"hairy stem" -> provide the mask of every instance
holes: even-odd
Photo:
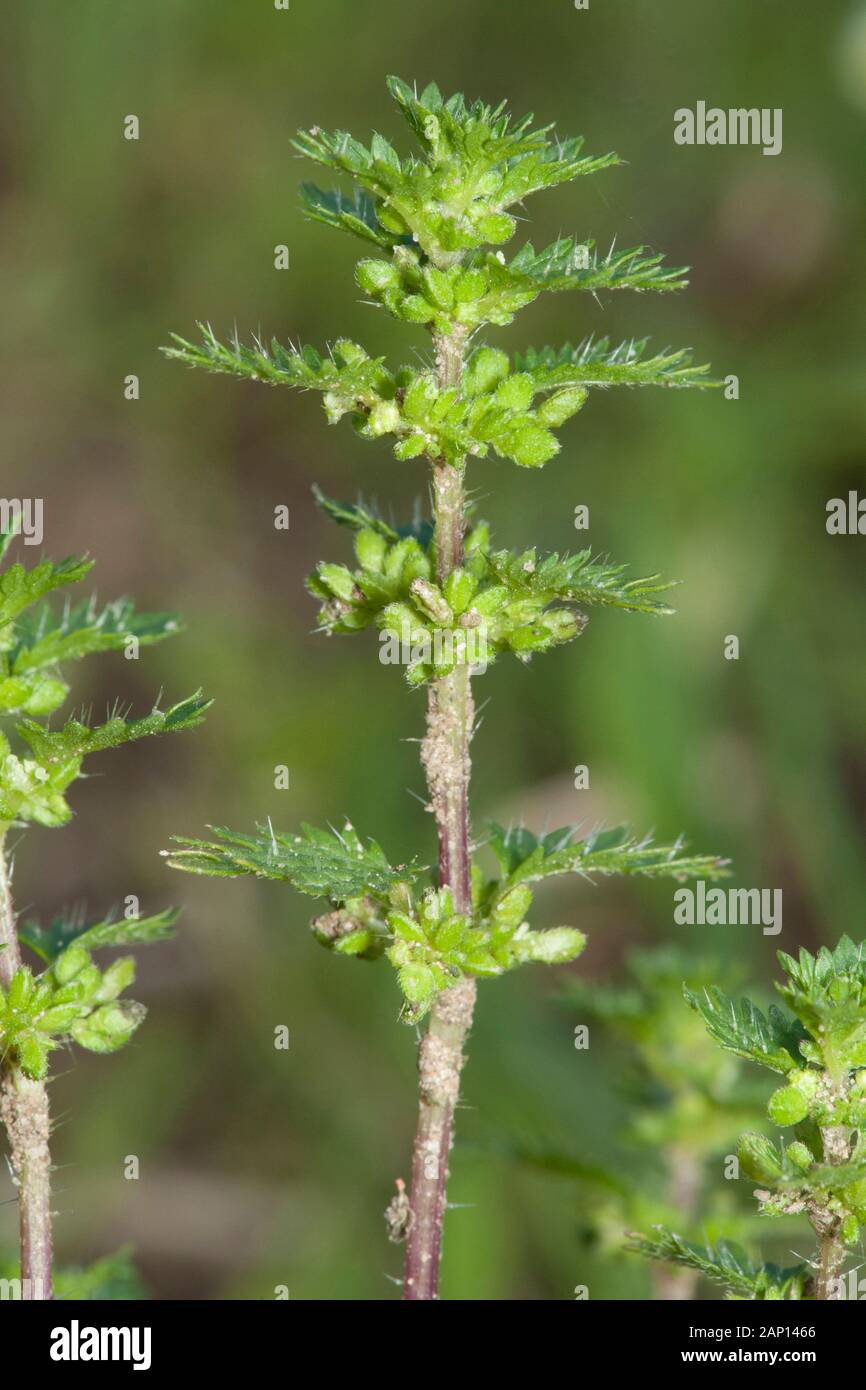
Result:
[[[413,1156],[409,1225],[404,1278],[404,1300],[431,1300],[437,1297],[449,1156],[453,1134],[453,1120],[464,1059],[463,1046],[472,1021],[476,990],[474,980],[466,979],[438,996],[419,1050],[419,1114]],[[460,664],[448,675],[433,682],[429,695],[426,733],[421,754],[439,839],[439,885],[450,887],[456,912],[471,913],[471,874],[469,809],[470,745],[474,712],[468,664]],[[441,584],[463,561],[465,498],[461,468],[442,462],[433,466],[433,500],[438,579]],[[442,388],[460,384],[464,338],[457,332],[435,339],[439,381]]]
[[[840,1273],[846,1257],[845,1247],[840,1235],[841,1217],[824,1207],[817,1207],[812,1214],[811,1221],[817,1237],[817,1253],[815,1287],[815,1300],[828,1301],[842,1300]],[[825,1162],[832,1165],[844,1164],[850,1156],[850,1132],[846,1126],[823,1126],[821,1130]],[[845,1093],[841,1085],[837,1087],[837,1093]]]
[[[31,1080],[12,1062],[4,1062],[0,1068],[0,1114],[9,1140],[11,1164],[18,1190],[22,1295],[25,1300],[47,1300],[52,1298],[52,1244],[50,1198],[50,1122],[47,1089],[43,1082]],[[21,963],[11,891],[10,873],[5,848],[6,826],[0,830],[0,980],[6,989]]]
[[[818,1255],[815,1285],[815,1300],[828,1301],[841,1300],[842,1294],[840,1272],[845,1259],[845,1248],[838,1236],[838,1221],[818,1233]]]

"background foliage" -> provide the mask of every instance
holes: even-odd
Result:
[[[416,800],[421,703],[366,644],[316,637],[303,579],[332,537],[309,492],[315,479],[333,496],[377,495],[407,520],[422,470],[322,425],[317,400],[181,372],[157,354],[168,330],[207,316],[224,337],[236,323],[305,342],[353,335],[402,360],[406,331],[358,303],[352,243],[302,219],[290,136],[313,123],[402,138],[381,83],[389,70],[512,105],[629,163],[539,201],[536,245],[570,233],[664,249],[670,263],[694,266],[686,295],[595,303],[549,295],[520,317],[526,342],[649,332],[655,345],[689,343],[721,373],[739,373],[742,397],[619,392],[596,396],[566,432],[563,453],[536,477],[489,458],[470,474],[500,543],[563,550],[587,540],[641,572],[681,577],[676,618],[659,624],[595,614],[583,638],[535,667],[497,666],[475,751],[475,810],[506,824],[519,806],[533,825],[630,821],[731,855],[739,885],[783,887],[786,923],[779,939],[749,928],[674,928],[670,884],[548,887],[550,922],[573,920],[590,938],[578,975],[616,978],[626,948],[661,941],[732,957],[746,981],[773,977],[774,950],[862,936],[864,787],[862,540],[825,535],[825,501],[864,484],[863,307],[863,138],[866,115],[866,5],[852,0],[817,7],[599,0],[580,13],[566,0],[405,7],[392,1],[292,0],[292,8],[153,0],[147,7],[33,0],[10,20],[0,104],[0,222],[8,352],[3,373],[7,495],[45,497],[47,553],[92,552],[101,594],[130,591],[143,607],[179,609],[190,628],[177,643],[143,651],[139,667],[110,655],[87,675],[95,711],[114,693],[141,703],[157,688],[205,688],[219,699],[196,739],[135,746],[78,790],[76,821],[61,836],[34,830],[15,865],[18,906],[44,918],[83,899],[96,914],[133,892],[155,913],[179,893],[156,854],[170,830],[197,836],[217,806],[226,824],[356,821],[400,859],[429,855],[433,827]],[[148,1289],[158,1297],[265,1296],[284,1283],[295,1298],[391,1298],[400,1255],[386,1243],[380,1214],[408,1164],[414,1109],[414,1051],[387,974],[335,963],[308,938],[305,905],[276,885],[188,880],[178,941],[142,959],[138,992],[152,1010],[146,1035],[114,1063],[72,1055],[51,1088],[56,1130],[59,1253],[77,1261],[132,1241]],[[580,1282],[596,1297],[647,1297],[650,1271],[590,1238],[580,1186],[512,1156],[525,1140],[594,1165],[647,1162],[621,1140],[629,1101],[615,1086],[623,1056],[596,1031],[588,1054],[572,1048],[573,1014],[553,998],[563,982],[527,971],[480,992],[452,1189],[444,1296],[566,1299]],[[697,101],[784,108],[784,153],[674,146],[673,110]],[[590,537],[573,532],[576,504],[590,505]],[[724,634],[740,635],[740,662],[722,660]],[[273,507],[290,505],[291,532],[273,531]],[[12,1240],[15,1207],[0,1208],[0,1239]],[[123,376],[140,375],[141,400],[123,400]],[[591,791],[572,789],[577,763],[591,766]],[[142,120],[138,144],[121,138],[128,112]],[[277,1023],[292,1029],[288,1054],[271,1045]],[[285,242],[292,269],[273,270],[273,245]],[[125,1155],[141,1157],[140,1181],[123,1180]],[[290,766],[290,791],[274,790],[275,764]]]

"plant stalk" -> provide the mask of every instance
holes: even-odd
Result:
[[[475,981],[467,978],[438,996],[432,1008],[428,1027],[419,1047],[419,1114],[414,1146],[403,1297],[411,1302],[437,1299],[450,1148],[464,1056],[463,1047],[471,1025],[476,993]],[[427,728],[421,751],[439,843],[439,885],[451,889],[455,911],[468,916],[471,912],[471,865],[469,805],[470,747],[474,716],[469,666],[463,662],[431,685],[428,703]],[[461,467],[441,461],[434,465],[432,482],[438,581],[441,585],[464,558],[465,497]],[[434,337],[440,389],[459,385],[463,361],[464,334],[458,332]]]
[[[0,1066],[0,1114],[9,1140],[11,1164],[18,1190],[22,1299],[30,1301],[50,1300],[52,1296],[52,1242],[50,1196],[51,1165],[49,1144],[50,1120],[47,1090],[44,1082],[29,1079],[13,1062],[4,1061]],[[6,989],[21,963],[11,889],[10,873],[5,848],[6,826],[0,833],[0,981]]]
[[[840,1273],[846,1257],[845,1245],[840,1236],[841,1220],[837,1214],[821,1206],[812,1213],[812,1224],[817,1237],[817,1253],[815,1287],[815,1299],[822,1301],[837,1301],[842,1299]],[[850,1132],[846,1126],[823,1126],[821,1132],[825,1163],[832,1165],[844,1164],[850,1156]],[[839,1094],[844,1093],[844,1087],[838,1086]]]

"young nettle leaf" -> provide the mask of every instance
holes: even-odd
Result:
[[[119,599],[99,609],[94,598],[74,606],[65,605],[60,613],[45,605],[20,619],[14,630],[14,641],[9,653],[10,666],[15,675],[45,669],[65,660],[75,660],[96,652],[125,649],[133,637],[139,645],[151,645],[181,631],[179,619],[173,614],[137,614],[130,599]]]
[[[616,875],[636,875],[653,878],[672,878],[680,881],[693,877],[716,879],[728,875],[728,861],[715,856],[687,854],[681,841],[668,845],[655,845],[650,837],[634,838],[626,827],[594,831],[582,839],[575,839],[578,827],[565,827],[538,838],[524,828],[506,830],[492,821],[489,827],[491,845],[503,870],[503,884],[527,883],[563,873],[573,873],[586,877]]]
[[[658,1226],[650,1237],[630,1233],[628,1247],[652,1260],[664,1261],[696,1270],[706,1278],[725,1287],[732,1298],[750,1300],[803,1299],[811,1279],[809,1265],[803,1264],[784,1269],[772,1264],[757,1264],[737,1245],[723,1241],[702,1247],[685,1241],[673,1232]]]
[[[578,637],[587,623],[582,607],[592,604],[648,613],[670,613],[659,576],[628,578],[625,569],[587,551],[573,556],[491,550],[488,527],[471,517],[464,478],[470,461],[503,458],[529,470],[545,466],[562,450],[558,432],[585,407],[590,388],[617,385],[714,386],[685,350],[647,356],[643,340],[611,348],[606,339],[512,358],[480,339],[486,325],[503,326],[547,289],[670,291],[684,286],[684,274],[644,247],[600,255],[591,239],[562,238],[537,253],[530,242],[509,258],[503,249],[518,229],[518,210],[531,193],[619,165],[616,154],[586,155],[580,138],[564,138],[506,110],[390,77],[387,84],[417,146],[407,155],[377,132],[365,143],[344,131],[311,127],[293,141],[297,152],[349,181],[347,191],[327,192],[306,184],[301,197],[306,215],[366,242],[368,254],[357,264],[355,279],[366,301],[429,335],[430,354],[391,368],[354,343],[339,339],[326,354],[259,341],[222,343],[206,325],[197,344],[175,336],[166,355],[205,370],[320,391],[329,424],[347,417],[361,438],[387,441],[401,464],[425,460],[431,471],[432,517],[400,527],[372,507],[317,500],[330,517],[355,533],[352,562],[320,561],[306,583],[319,605],[319,628],[330,635],[378,629],[380,661],[401,666],[411,686],[428,685],[428,716],[421,754],[438,841],[438,875],[425,887],[417,864],[392,868],[380,849],[348,830],[281,835],[263,827],[254,837],[215,830],[213,840],[181,839],[167,855],[170,866],[201,874],[271,877],[330,900],[331,908],[312,923],[315,938],[339,955],[387,959],[396,970],[405,1019],[431,1018],[420,1052],[420,1108],[409,1214],[398,1227],[407,1236],[406,1299],[436,1296],[447,1154],[477,979],[494,977],[526,962],[560,963],[574,959],[584,947],[583,933],[570,926],[530,926],[531,882],[556,874],[718,878],[725,861],[615,830],[578,838],[573,826],[542,838],[494,827],[490,838],[503,872],[492,882],[472,870],[469,812],[469,745],[474,723],[473,681],[506,651],[522,661]]]
[[[16,726],[20,736],[29,746],[38,762],[47,767],[54,765],[67,766],[70,761],[152,735],[195,727],[201,723],[212,701],[204,698],[200,691],[164,711],[155,708],[149,715],[130,721],[116,714],[100,725],[90,726],[72,718],[59,731],[49,731],[33,720],[24,720]]]
[[[568,343],[561,348],[528,349],[515,355],[514,370],[530,376],[535,392],[558,391],[568,387],[603,388],[615,385],[637,386],[650,385],[708,388],[720,385],[708,376],[709,365],[692,366],[690,350],[682,349],[646,356],[648,339],[624,341],[612,348],[607,337],[599,339],[589,336],[575,347]]]
[[[14,564],[0,574],[0,629],[4,628],[25,609],[52,591],[80,581],[87,575],[94,563],[87,559],[67,558],[58,565],[46,560],[29,570],[20,564]]]
[[[377,219],[375,200],[362,189],[356,189],[352,195],[347,195],[339,190],[325,192],[311,182],[301,184],[301,201],[308,218],[350,232],[385,249],[392,249],[401,238],[383,228]]]
[[[277,834],[270,825],[259,828],[255,836],[241,835],[219,827],[210,827],[217,838],[211,842],[175,836],[181,849],[162,851],[171,867],[194,873],[235,877],[247,874],[287,882],[299,891],[312,896],[327,897],[339,905],[368,892],[385,898],[395,885],[412,882],[422,871],[415,861],[395,868],[390,865],[381,847],[373,840],[364,845],[351,824],[346,823],[341,832],[320,829],[304,824],[299,834]]]
[[[91,950],[99,948],[135,944],[145,944],[171,938],[180,913],[171,909],[147,917],[108,919],[90,926],[81,916],[75,914],[56,918],[45,928],[37,922],[27,921],[20,925],[18,932],[19,940],[31,949],[46,963],[51,964],[74,940]]]
[[[775,1006],[770,1007],[767,1017],[746,998],[736,1002],[716,987],[708,987],[700,995],[685,988],[684,994],[687,1001],[702,1017],[712,1037],[724,1048],[770,1069],[785,1074],[801,1066],[803,1060],[799,1045],[807,1033]]]

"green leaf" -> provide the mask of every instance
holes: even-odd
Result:
[[[311,488],[316,503],[333,521],[354,531],[372,530],[389,541],[394,542],[410,537],[415,538],[424,549],[428,547],[433,535],[433,521],[421,514],[420,502],[416,502],[415,513],[412,522],[399,526],[392,525],[384,520],[373,505],[360,500],[354,504],[335,501],[327,496],[316,484]]]
[[[148,917],[128,919],[107,919],[89,927],[77,914],[57,917],[46,928],[34,921],[28,921],[19,926],[18,938],[49,965],[74,941],[78,941],[89,950],[132,944],[145,944],[166,939],[174,935],[174,928],[179,916],[178,910],[169,909]]]
[[[92,727],[73,719],[68,721],[60,731],[50,732],[33,720],[24,720],[17,727],[20,735],[32,750],[36,759],[44,765],[59,764],[151,735],[177,731],[199,725],[213,700],[203,699],[200,691],[165,711],[157,710],[138,720],[128,721],[119,716],[110,717],[104,724]]]
[[[619,289],[663,291],[679,290],[687,285],[686,268],[667,268],[662,265],[663,257],[658,254],[647,254],[647,247],[638,247],[600,257],[591,240],[580,245],[571,238],[561,238],[536,254],[532,243],[527,243],[514,258],[497,273],[493,282],[494,288],[515,288],[530,287],[540,290],[560,291],[578,289],[594,291]]]
[[[46,560],[28,571],[19,563],[11,566],[0,575],[0,627],[4,626],[30,605],[54,590],[78,582],[86,576],[94,563],[89,560],[70,557],[57,564]]]
[[[384,897],[395,884],[413,882],[422,871],[415,861],[392,868],[380,846],[373,840],[364,845],[348,822],[341,832],[319,829],[303,824],[299,835],[276,834],[270,825],[258,828],[256,836],[241,835],[219,827],[209,827],[217,838],[214,842],[175,836],[182,849],[163,851],[170,867],[199,874],[235,877],[248,874],[289,883],[299,891],[313,896],[328,897],[337,905],[368,892]]]
[[[804,1299],[810,1278],[809,1266],[803,1264],[784,1269],[772,1264],[755,1263],[737,1244],[722,1240],[714,1247],[708,1243],[703,1247],[688,1242],[673,1232],[657,1225],[651,1237],[629,1232],[627,1248],[650,1259],[667,1262],[696,1270],[709,1280],[727,1287],[736,1298],[750,1300]]]
[[[490,823],[490,842],[507,877],[502,880],[509,887],[518,882],[530,882],[561,873],[576,873],[584,877],[616,875],[638,875],[646,877],[684,879],[690,877],[718,878],[727,875],[726,861],[715,856],[686,854],[681,841],[668,845],[655,845],[650,837],[636,838],[624,827],[594,832],[580,840],[573,840],[577,827],[564,827],[539,839],[523,828],[505,830],[495,823]]]
[[[236,334],[229,344],[220,343],[209,324],[198,323],[203,341],[196,345],[174,334],[170,335],[175,345],[161,349],[167,357],[181,361],[190,366],[273,384],[338,393],[350,399],[361,398],[371,403],[378,399],[381,388],[388,386],[389,378],[382,366],[382,359],[371,359],[358,345],[341,340],[334,344],[331,355],[323,358],[314,347],[307,346],[300,348],[286,347],[273,338],[269,347],[256,338],[250,347],[241,343]]]
[[[748,998],[736,1002],[716,987],[709,987],[700,996],[685,987],[684,995],[690,1006],[700,1014],[711,1036],[728,1051],[783,1074],[802,1067],[803,1059],[799,1049],[799,1041],[807,1035],[796,1020],[789,1018],[775,1006],[770,1006],[767,1018]]]
[[[534,547],[520,554],[508,551],[491,552],[486,556],[490,569],[498,581],[506,584],[513,596],[533,596],[547,602],[559,601],[615,607],[635,612],[669,615],[675,610],[654,596],[675,587],[675,582],[661,580],[659,575],[625,580],[626,567],[614,564],[602,557],[593,558],[591,550],[587,549],[573,556],[561,556],[553,552],[539,560]]]
[[[384,249],[391,249],[400,239],[379,224],[374,200],[363,190],[355,189],[351,197],[338,190],[325,192],[312,183],[306,182],[301,185],[301,201],[307,217],[338,229],[345,230]]]
[[[180,622],[175,614],[136,613],[130,600],[121,598],[99,609],[93,598],[55,614],[47,604],[16,623],[14,643],[10,652],[10,661],[15,675],[44,668],[65,660],[78,659],[92,653],[123,649],[131,637],[143,645],[153,644],[180,631]]]
[[[599,339],[589,336],[574,348],[570,343],[561,348],[528,349],[522,354],[515,354],[514,370],[530,375],[536,393],[577,386],[604,388],[617,385],[635,386],[652,385],[709,388],[723,384],[708,377],[709,365],[693,366],[690,349],[666,350],[653,356],[645,356],[649,339],[627,340],[612,348],[607,337]]]

